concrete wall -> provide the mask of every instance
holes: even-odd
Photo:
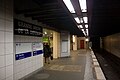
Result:
[[[104,44],[103,42],[104,46],[103,44],[104,48],[105,49],[109,52],[119,57],[120,59],[120,33],[116,33],[118,34],[114,34],[103,38]]]
[[[0,0],[0,80],[13,80],[13,0]]]

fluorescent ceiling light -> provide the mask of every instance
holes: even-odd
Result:
[[[85,41],[89,41],[88,37],[87,39],[86,37]]]
[[[87,0],[79,0],[79,1],[81,8],[82,12],[87,12],[86,1]]]
[[[80,22],[83,23],[83,19],[81,18],[80,17]]]
[[[87,34],[88,36],[88,29],[86,29]]]
[[[63,1],[71,13],[75,13],[75,11],[72,4],[70,0],[63,0]]]
[[[88,18],[87,17],[83,17],[84,22],[87,23],[88,23]]]
[[[83,31],[84,33],[84,29],[80,29]]]
[[[85,29],[81,29],[85,36],[86,36],[86,34],[84,30]]]
[[[79,28],[80,28],[79,24],[78,27]]]
[[[73,18],[75,19],[77,23],[80,23],[80,21],[78,17],[75,17],[77,18]]]
[[[81,28],[83,28],[83,26],[81,25],[78,26]]]
[[[87,25],[86,23],[85,28],[88,28],[88,24]]]
[[[85,34],[87,33],[83,32],[85,36],[87,35]]]

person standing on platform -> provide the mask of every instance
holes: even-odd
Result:
[[[43,48],[44,54],[45,63],[51,64],[50,63],[50,59],[51,55],[50,46],[49,47],[48,43],[45,43]]]

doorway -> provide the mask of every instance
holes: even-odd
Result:
[[[84,49],[84,40],[80,40],[80,49]]]

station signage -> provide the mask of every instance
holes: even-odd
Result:
[[[33,56],[32,55],[32,45],[31,47],[32,43],[16,43],[15,46],[16,47],[15,50],[15,59],[18,60],[19,60]]]
[[[33,36],[42,37],[43,29],[41,26],[38,26],[27,22],[15,19],[14,20],[14,34],[17,35],[22,35]]]
[[[33,56],[35,56],[41,54],[43,54],[43,44],[41,43],[34,43],[32,44]]]
[[[43,54],[43,44],[38,42],[32,43],[23,43],[17,42],[19,43],[15,43],[15,60],[19,60],[27,58],[34,56],[36,56],[42,54]]]

